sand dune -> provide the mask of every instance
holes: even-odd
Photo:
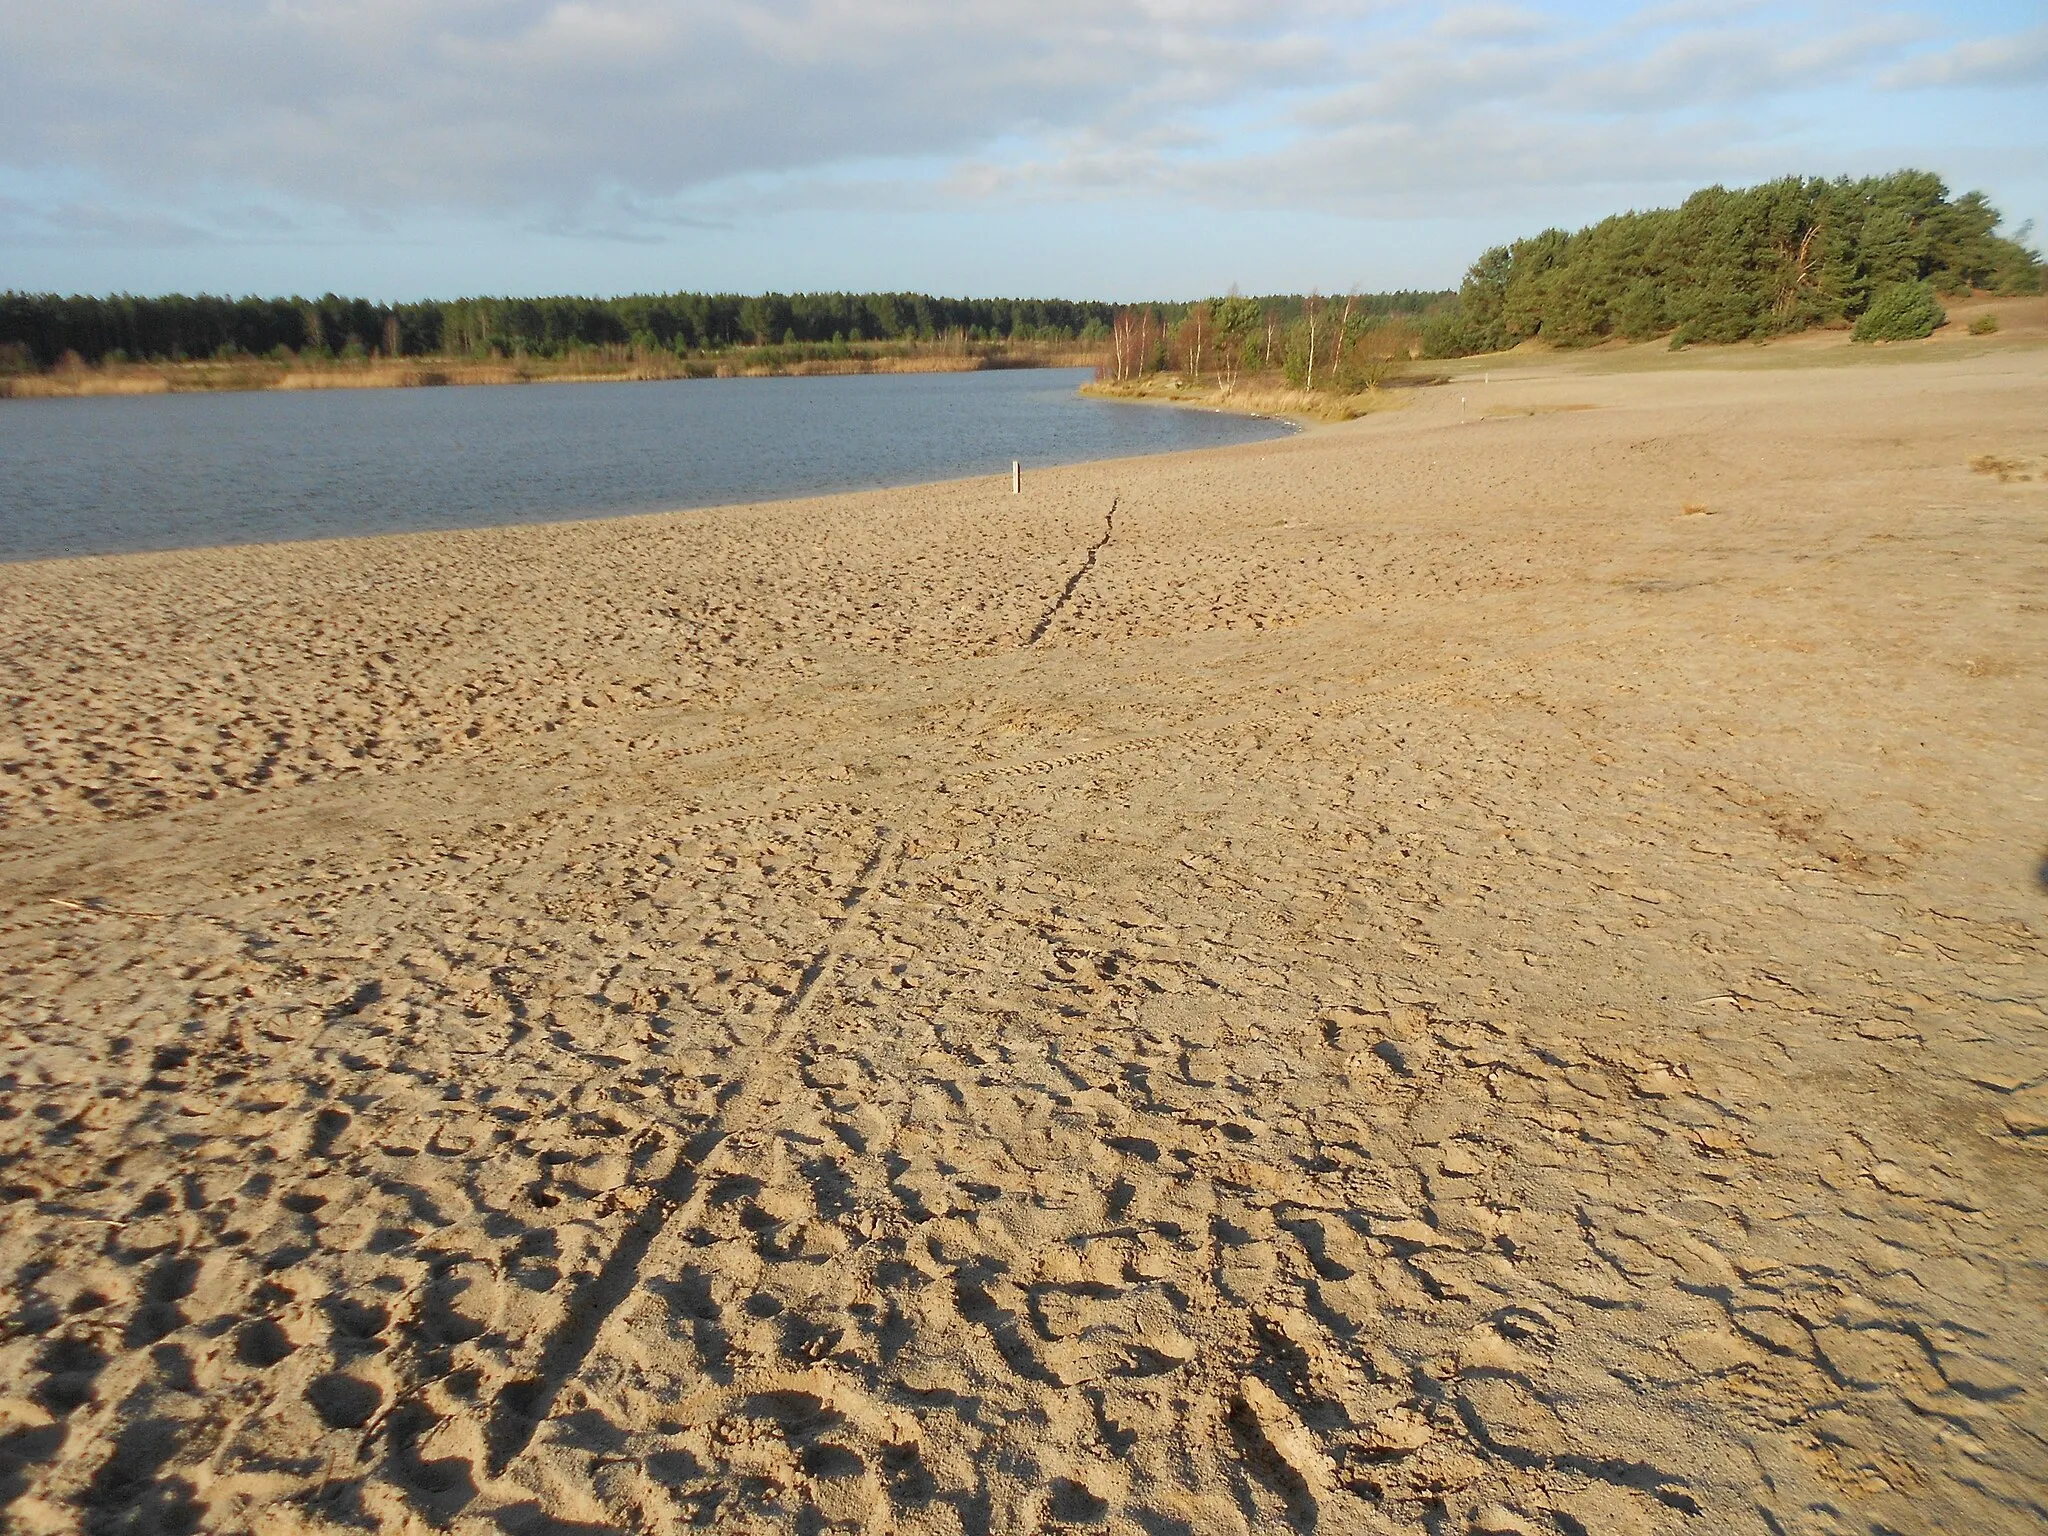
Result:
[[[990,1531],[2023,1532],[2047,1521],[2048,964],[2041,865],[2048,800],[2048,351],[2021,348],[1882,367],[1611,371],[1540,360],[1284,443],[919,490],[603,523],[0,567],[0,1282],[0,1504],[14,1529]]]

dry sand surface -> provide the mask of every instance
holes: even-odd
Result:
[[[957,1531],[2024,1532],[2048,1519],[2048,899],[2040,872],[2048,791],[2048,351],[2017,346],[1854,367],[1616,370],[1534,359],[1387,414],[1281,443],[969,484],[589,524],[0,568],[0,1186],[0,1501],[14,1530]]]

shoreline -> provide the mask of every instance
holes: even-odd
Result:
[[[570,511],[496,523],[460,524],[437,528],[386,529],[344,534],[321,533],[302,537],[24,556],[0,554],[0,574],[19,568],[73,562],[106,562],[220,554],[249,550],[361,545],[381,541],[504,534],[525,530],[639,523],[654,524],[709,514],[882,496],[901,493],[996,485],[1007,495],[1012,478],[1007,471],[925,480],[913,480],[827,491],[794,491],[787,495],[647,508]],[[1272,417],[1296,428],[1291,434],[1261,441],[1213,444],[1025,467],[1027,480],[1097,466],[1140,465],[1152,460],[1193,458],[1267,447],[1328,424],[1317,422],[1292,423]]]
[[[1216,385],[1190,384],[1170,374],[1157,374],[1134,381],[1085,383],[1079,391],[1084,397],[1116,403],[1179,407],[1285,421],[1304,431],[1319,430],[1368,416],[1401,409],[1405,401],[1399,398],[1407,389],[1430,386],[1443,380],[1427,379],[1344,394],[1259,385],[1241,386],[1227,391]]]
[[[0,548],[0,568],[72,559],[109,560],[216,549],[361,541],[424,534],[469,533],[499,529],[597,523],[632,518],[676,516],[732,507],[769,506],[843,495],[853,496],[937,486],[972,484],[986,478],[1008,484],[1010,476],[1005,472],[962,474],[945,471],[932,478],[886,479],[829,490],[801,487],[782,492],[755,491],[712,500],[617,507],[567,506],[491,522],[453,521],[442,527],[369,527],[353,532],[312,531],[271,538],[248,538],[218,542],[150,542],[129,547],[16,554]],[[1031,477],[1088,464],[1116,464],[1190,453],[1212,452],[1243,445],[1221,442],[1210,445],[1113,452],[1104,458],[1025,463],[1025,473]],[[1267,441],[1280,441],[1321,424],[1254,411],[1229,413],[1269,422],[1275,435]],[[1205,409],[1199,401],[1160,401],[1147,402],[1194,410]]]
[[[745,352],[709,357],[623,356],[596,360],[427,358],[282,364],[262,359],[168,363],[101,364],[0,376],[0,400],[126,397],[163,394],[496,386],[542,383],[615,383],[775,377],[836,377],[893,374],[952,373],[1094,366],[1097,353],[966,343],[966,349],[840,357],[827,355],[769,362],[750,360]]]

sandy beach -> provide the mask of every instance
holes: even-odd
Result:
[[[2016,343],[1851,356],[1839,340],[1670,361],[1519,356],[1360,420],[1268,444],[872,494],[605,522],[0,566],[0,1509],[12,1530],[1041,1532],[1921,1533],[2039,1531],[2048,1503],[2048,347]]]

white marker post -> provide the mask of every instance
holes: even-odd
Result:
[[[1021,494],[1021,461],[1013,461],[1012,469],[1013,473],[1013,494]]]

